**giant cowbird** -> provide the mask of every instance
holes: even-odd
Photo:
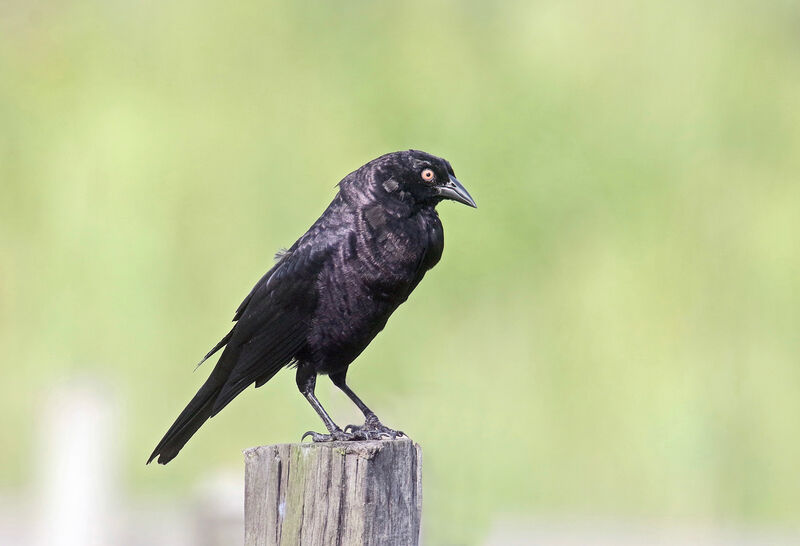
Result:
[[[475,202],[456,178],[448,161],[420,151],[410,150],[383,155],[346,176],[338,185],[339,191],[319,219],[289,249],[278,254],[274,265],[259,281],[237,309],[232,330],[205,356],[201,363],[225,347],[209,377],[158,444],[149,459],[164,464],[172,460],[204,422],[216,414],[249,385],[262,386],[284,366],[296,366],[296,385],[325,423],[328,433],[306,432],[315,442],[395,438],[403,433],[384,426],[346,383],[348,367],[384,327],[390,315],[406,300],[427,271],[439,261],[443,250],[443,230],[435,206],[447,198],[476,208]],[[318,374],[328,374],[332,382],[358,406],[365,416],[365,425],[338,428],[313,393]]]

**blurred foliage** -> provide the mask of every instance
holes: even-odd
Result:
[[[380,153],[412,147],[447,157],[481,208],[441,205],[447,240],[445,256],[352,369],[352,383],[388,425],[402,428],[423,445],[426,459],[425,531],[431,544],[475,543],[497,513],[586,513],[790,523],[800,510],[800,365],[800,183],[800,9],[795,2],[563,2],[207,2],[11,2],[0,4],[0,341],[2,345],[0,484],[20,488],[32,478],[28,462],[38,406],[48,389],[76,375],[100,375],[120,399],[125,419],[119,423],[127,482],[138,493],[179,496],[212,465],[241,466],[240,449],[257,444],[297,441],[301,433],[320,424],[286,372],[258,391],[249,390],[203,428],[174,463],[165,468],[142,465],[153,446],[208,373],[192,366],[227,330],[232,312],[281,247],[291,244],[325,208],[342,176]],[[318,389],[340,424],[359,419],[347,400],[322,380]]]

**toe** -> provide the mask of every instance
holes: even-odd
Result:
[[[310,436],[314,443],[338,441],[347,441],[353,439],[353,434],[346,433],[339,429],[338,429],[329,434],[323,434],[312,431],[307,431],[301,438],[301,443],[305,438]]]
[[[340,441],[348,441],[353,439],[353,434],[344,431],[338,430],[333,432],[330,436],[331,440]]]

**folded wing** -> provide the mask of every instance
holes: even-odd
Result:
[[[238,308],[234,319],[236,323],[230,332],[206,355],[205,360],[224,346],[221,356],[207,380],[167,432],[150,457],[148,463],[158,456],[158,463],[165,464],[175,457],[183,446],[207,419],[215,415],[250,384],[263,385],[283,367],[291,363],[295,355],[304,345],[310,320],[317,303],[316,281],[330,251],[330,246],[310,240],[309,233],[282,256],[278,263],[260,280]]]

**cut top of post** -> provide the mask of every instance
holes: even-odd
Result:
[[[410,439],[373,441],[287,444],[256,447],[245,451],[246,474],[245,499],[245,544],[262,546],[293,545],[347,545],[351,544],[412,546],[418,544],[421,518],[421,448]]]

